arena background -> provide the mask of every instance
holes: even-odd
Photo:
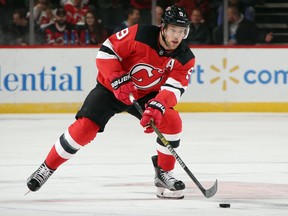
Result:
[[[225,47],[205,46],[191,47],[196,57],[196,63],[191,75],[189,86],[176,109],[182,112],[288,112],[288,97],[287,93],[288,83],[288,74],[287,63],[284,57],[287,52],[287,46],[273,46],[250,46]],[[82,47],[44,47],[31,46],[27,47],[3,47],[0,51],[0,113],[75,113],[90,90],[95,86],[97,71],[95,60],[99,47],[92,48]]]

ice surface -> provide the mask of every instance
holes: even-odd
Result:
[[[273,216],[288,215],[288,114],[275,113],[181,113],[183,120],[183,133],[181,145],[177,153],[203,185],[209,188],[217,178],[220,185],[217,194],[209,199],[205,198],[182,168],[177,164],[174,172],[175,176],[186,183],[185,198],[181,200],[161,200],[156,198],[153,182],[154,172],[150,157],[155,153],[155,141],[156,135],[145,135],[137,120],[128,114],[121,114],[114,117],[108,124],[104,133],[98,134],[95,140],[77,153],[74,157],[59,168],[39,191],[30,193],[24,196],[27,191],[26,180],[31,173],[35,171],[45,158],[52,145],[74,120],[74,114],[10,114],[0,115],[0,216],[29,216],[33,215],[42,216],[50,215],[65,216],[133,216],[197,216]],[[219,203],[231,203],[231,209],[219,208]]]

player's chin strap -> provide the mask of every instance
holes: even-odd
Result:
[[[164,35],[164,26],[163,28],[162,26],[163,30],[161,28],[161,31],[160,31],[162,39],[167,47],[169,47],[169,46],[166,41],[166,37]]]
[[[206,190],[197,179],[193,174],[188,168],[176,152],[163,135],[155,125],[153,121],[152,122],[151,120],[150,125],[154,130],[158,137],[170,152],[173,155],[180,165],[185,171],[193,181],[207,199],[215,195],[217,191],[218,185],[217,179],[212,187]],[[137,101],[135,99],[132,94],[129,94],[129,98],[130,100],[141,115],[143,114],[143,111],[141,107]]]

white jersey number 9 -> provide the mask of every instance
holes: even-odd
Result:
[[[187,75],[186,74],[186,78],[188,81],[190,77],[193,72],[194,68],[193,66],[190,70],[189,68]]]
[[[126,28],[116,33],[116,36],[118,40],[120,40],[126,36],[129,32],[128,28]]]

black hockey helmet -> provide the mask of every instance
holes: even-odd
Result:
[[[183,7],[179,7],[175,5],[173,5],[168,7],[167,7],[165,11],[163,13],[161,17],[161,22],[163,27],[165,28],[167,25],[168,24],[184,27],[188,28],[187,35],[183,38],[185,38],[189,35],[190,20],[184,8]]]
[[[167,7],[165,11],[163,13],[161,17],[161,19],[162,23],[166,24],[170,24],[184,27],[188,27],[190,24],[190,20],[184,8],[176,6],[177,5],[174,5]]]

